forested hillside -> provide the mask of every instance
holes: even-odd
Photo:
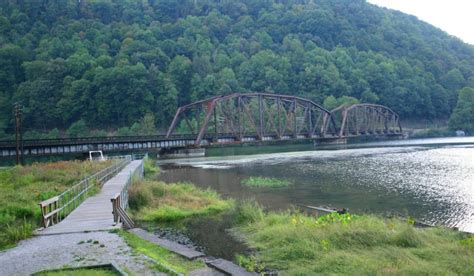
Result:
[[[210,96],[234,92],[265,91],[307,97],[319,103],[334,104],[334,97],[350,96],[364,102],[373,102],[389,106],[406,118],[447,119],[456,105],[459,89],[468,86],[474,87],[474,46],[466,44],[434,27],[402,13],[380,8],[360,0],[220,0],[122,0],[68,0],[62,1],[0,0],[0,134],[13,132],[12,103],[19,101],[25,106],[24,125],[27,130],[67,129],[72,124],[109,130],[131,125],[148,113],[155,114],[157,127],[163,129],[169,124],[177,106]]]

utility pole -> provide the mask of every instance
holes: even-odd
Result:
[[[19,165],[19,164],[23,164],[23,147],[22,132],[21,128],[22,122],[22,108],[21,104],[17,102],[18,103],[14,103],[15,128],[16,148],[16,164]]]

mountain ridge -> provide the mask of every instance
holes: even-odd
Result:
[[[155,114],[158,128],[165,129],[178,106],[205,97],[233,92],[264,91],[303,96],[320,103],[340,102],[349,97],[362,101],[388,105],[406,119],[447,119],[456,105],[458,92],[462,87],[474,87],[474,47],[415,17],[363,1],[329,0],[305,1],[301,0],[179,1],[172,0],[128,1],[97,0],[91,1],[3,1],[0,8],[0,132],[11,133],[13,126],[11,107],[13,102],[19,101],[25,106],[25,125],[32,130],[64,129],[81,120],[91,128],[115,129],[133,124],[148,113]]]

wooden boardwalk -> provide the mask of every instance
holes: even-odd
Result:
[[[130,177],[140,166],[143,161],[141,160],[135,160],[129,164],[120,172],[104,184],[101,190],[98,194],[87,199],[64,219],[60,223],[36,232],[37,235],[45,235],[69,233],[84,232],[115,229],[119,227],[113,221],[112,207],[111,198],[118,193],[120,193]]]

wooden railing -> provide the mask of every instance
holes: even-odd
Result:
[[[97,185],[101,185],[114,176],[128,164],[131,162],[132,156],[122,156],[120,157],[114,157],[118,161],[112,165],[84,179],[59,195],[38,203],[41,209],[42,219],[42,223],[45,228],[58,223],[69,214],[86,199],[91,188]]]
[[[124,228],[129,229],[134,227],[134,223],[132,219],[128,215],[125,211],[128,207],[129,192],[128,194],[129,187],[134,183],[135,179],[143,177],[144,171],[144,163],[143,159],[139,166],[134,173],[130,175],[125,185],[122,189],[120,193],[118,193],[111,198],[112,205],[113,211],[113,215],[114,223],[122,223]]]

